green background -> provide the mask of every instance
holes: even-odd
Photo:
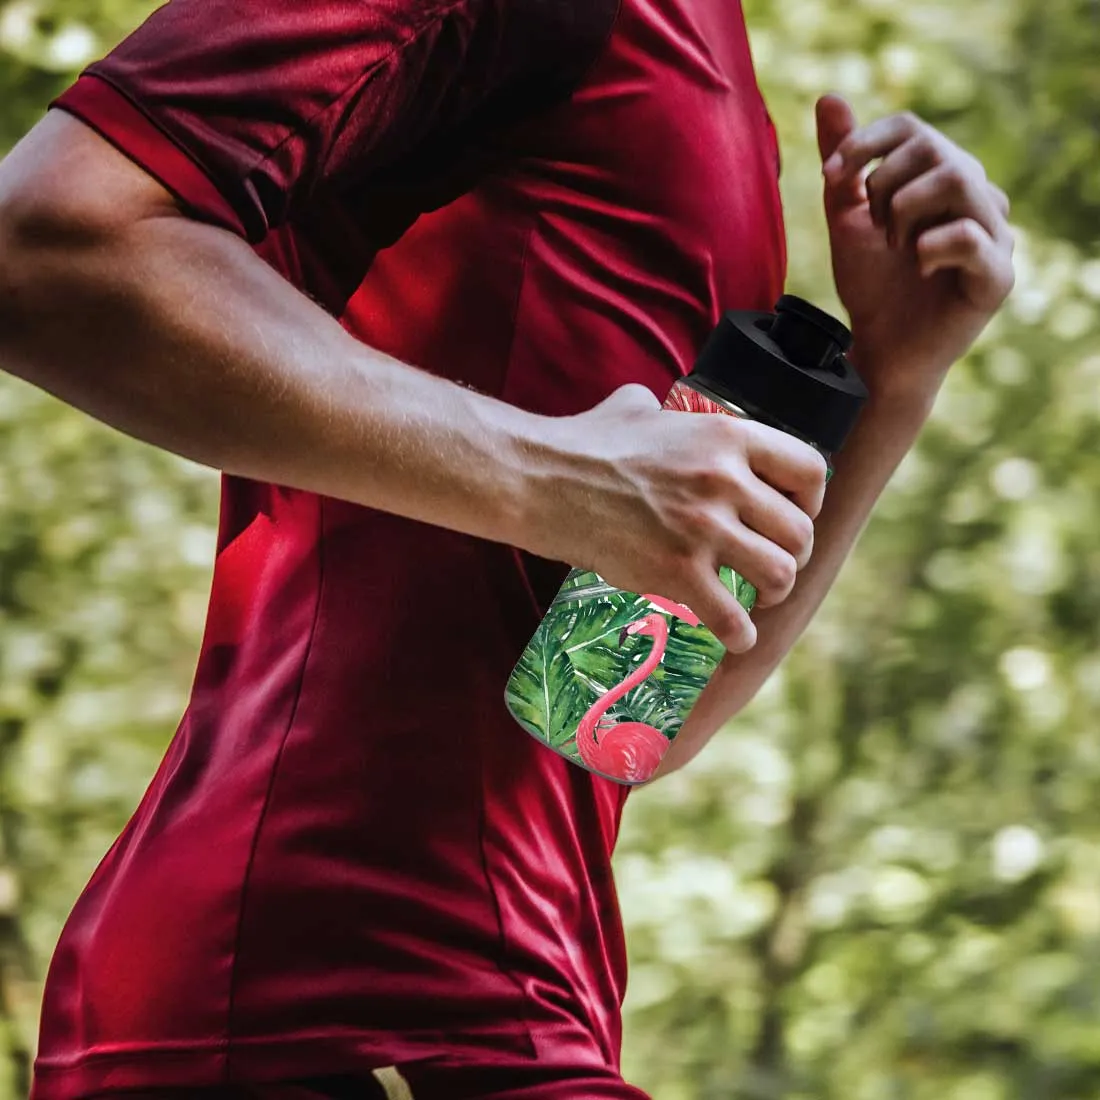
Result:
[[[1017,291],[976,350],[954,373],[920,444],[896,478],[841,582],[803,643],[754,704],[689,771],[632,796],[617,864],[632,953],[625,1059],[628,1073],[661,1100],[1091,1100],[1100,1095],[1100,178],[1100,9],[1095,0],[747,0],[757,66],[782,139],[793,289],[834,310],[821,214],[811,103],[828,88],[848,94],[862,119],[909,106],[975,151],[1013,198],[1019,234]],[[215,476],[123,438],[18,382],[0,380],[0,1100],[25,1095],[43,969],[68,907],[142,793],[184,704],[202,626],[216,522]],[[133,0],[12,0],[0,5],[0,148],[15,142],[83,63],[104,51],[149,10]]]

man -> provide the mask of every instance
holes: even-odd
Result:
[[[817,113],[836,281],[855,333],[854,356],[872,394],[822,503],[825,464],[808,446],[757,425],[657,409],[725,308],[771,309],[782,288],[785,259],[773,131],[756,86],[740,6],[727,0],[172,0],[78,81],[0,167],[0,363],[118,429],[224,471],[222,517],[209,617],[189,708],[144,801],[78,901],[51,965],[42,1022],[35,1100],[117,1095],[319,1097],[413,1094],[417,1098],[631,1098],[618,1069],[625,956],[609,861],[626,790],[582,771],[525,735],[506,714],[502,688],[569,562],[693,607],[731,651],[666,762],[681,765],[758,689],[813,615],[888,478],[919,432],[946,371],[982,329],[1013,281],[1006,200],[972,159],[917,119],[897,115],[860,128],[842,99],[824,97]],[[725,563],[759,586],[763,610],[750,622],[715,577]]]

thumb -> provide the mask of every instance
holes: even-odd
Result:
[[[629,383],[618,388],[598,406],[608,412],[617,412],[622,413],[652,410],[660,407],[661,403],[646,386],[636,383]]]
[[[847,101],[838,95],[828,94],[819,98],[816,104],[816,114],[817,136],[819,151],[823,165],[830,159],[844,139],[857,128],[857,121],[854,113]]]
[[[857,127],[856,117],[849,103],[838,95],[831,94],[820,97],[816,105],[817,136],[825,181],[825,207],[827,215],[846,207],[859,204],[866,198],[862,172],[849,176],[838,173],[842,166],[836,152],[843,142]]]

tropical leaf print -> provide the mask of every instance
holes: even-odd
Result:
[[[603,699],[604,713],[597,728],[605,732],[621,724],[642,724],[670,739],[675,736],[725,653],[723,647],[704,625],[695,625],[642,595],[616,590],[594,572],[575,570],[569,574],[511,676],[506,691],[506,703],[516,720],[528,731],[574,760],[579,760],[575,736],[582,721]],[[626,627],[659,613],[667,624],[667,642],[662,635],[660,661],[649,675],[614,703],[605,698],[650,658],[657,641],[645,632],[623,634]],[[719,573],[724,586],[749,610],[755,599],[755,590],[732,570],[724,566]]]
[[[663,738],[674,738],[724,655],[724,648],[705,626],[690,623],[691,613],[662,597],[655,604],[644,596],[615,589],[592,571],[572,570],[559,590],[547,614],[509,680],[505,699],[512,714],[523,727],[580,764],[577,730],[584,723],[589,733],[584,745],[590,767],[601,772],[616,760],[639,759],[635,747],[644,745],[652,763]],[[664,408],[693,413],[738,414],[682,381],[672,387]],[[757,598],[754,587],[725,565],[718,571],[722,583],[748,611]],[[611,776],[625,782],[639,781],[623,772]]]
[[[528,731],[554,745],[575,735],[577,725],[589,703],[583,684],[577,679],[574,668],[545,621],[536,632],[510,677],[506,691],[506,703],[511,713]]]

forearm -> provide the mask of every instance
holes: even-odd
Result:
[[[885,486],[914,441],[931,405],[931,394],[922,400],[908,394],[904,400],[870,400],[843,451],[836,457],[834,474],[815,525],[814,551],[808,564],[800,573],[794,591],[782,604],[752,613],[759,633],[756,647],[741,655],[727,655],[699,700],[663,762],[659,775],[678,769],[698,754],[719,728],[751,701],[804,631],[838,575]]]
[[[521,535],[521,460],[540,419],[382,356],[350,337],[337,322],[256,257],[248,245],[226,232],[168,212],[104,232],[77,234],[30,232],[32,241],[4,240],[5,272],[0,277],[0,366],[132,436],[229,473],[313,491],[494,539],[516,541]]]

